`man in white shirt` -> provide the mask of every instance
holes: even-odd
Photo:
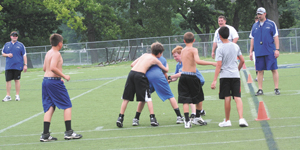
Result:
[[[220,39],[219,34],[218,32],[221,27],[226,26],[229,28],[229,35],[228,39],[230,42],[237,43],[237,42],[239,38],[238,34],[234,27],[230,26],[231,25],[226,25],[226,18],[222,15],[218,17],[218,22],[219,28],[215,31],[213,43],[212,51],[211,55],[214,60],[215,56],[215,52],[216,48],[222,44],[222,41]]]

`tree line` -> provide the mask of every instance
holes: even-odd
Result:
[[[25,0],[0,0],[0,46],[4,46],[5,42],[10,41],[9,35],[11,31],[18,31],[19,35],[19,40],[27,46],[49,45],[49,36],[53,33],[59,33],[63,35],[66,43],[100,41],[108,40],[138,38],[147,37],[165,36],[182,34],[186,31],[191,31],[197,34],[212,33],[218,28],[217,17],[223,14],[227,19],[227,24],[231,25],[239,31],[249,31],[253,23],[257,8],[262,7],[266,8],[268,18],[276,22],[279,29],[295,27],[300,27],[300,2],[297,0]]]

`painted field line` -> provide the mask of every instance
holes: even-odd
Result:
[[[183,126],[183,124],[176,124],[172,125],[161,125],[157,127],[148,126],[142,127],[137,127],[121,128],[107,129],[103,129],[104,127],[99,130],[98,126],[97,128],[93,130],[89,130],[77,131],[76,132],[80,133],[97,132],[117,131],[132,130],[144,129],[151,128],[165,128],[174,127]],[[0,138],[18,137],[35,136],[40,136],[40,132],[39,134],[32,134],[14,135],[0,136]],[[277,120],[294,119],[300,119],[300,117],[284,117],[282,118],[272,118],[272,120]],[[64,132],[52,132],[51,135],[62,134],[64,134]],[[212,124],[217,124],[220,122],[209,122]],[[300,125],[290,125],[289,127],[299,126],[300,126]],[[258,122],[253,120],[255,119],[251,120],[247,122]],[[279,127],[288,127],[286,126],[276,126]],[[239,122],[237,121],[230,121],[233,122]],[[212,119],[207,119],[210,120]],[[275,128],[277,127],[272,127]],[[206,118],[205,120],[207,120]]]
[[[99,138],[85,138],[78,140],[72,140],[64,141],[66,140],[51,142],[46,142],[42,143],[40,142],[24,143],[6,144],[0,145],[0,147],[9,146],[27,145],[44,144],[48,144],[52,143],[53,144],[57,143],[70,142],[75,142],[73,141],[80,142],[91,141],[108,140],[123,139],[134,138],[153,137],[170,136],[179,135],[198,134],[210,133],[227,132],[237,131],[254,130],[260,130],[264,127],[258,127],[254,128],[244,128],[228,129],[220,130],[202,131],[185,132],[173,133],[155,134],[138,135],[126,136],[107,137]],[[300,125],[295,125],[291,126],[275,126],[270,128],[289,128],[294,127],[299,128]],[[281,139],[300,138],[300,136],[296,136],[294,137],[278,137],[274,139]],[[211,142],[214,143],[224,143],[222,142]],[[261,139],[260,140],[264,141],[267,139]],[[196,143],[199,144],[204,144],[202,143]],[[258,139],[253,139],[256,140]]]
[[[6,128],[0,130],[0,133],[2,133],[7,130],[17,126],[23,123],[36,117],[44,113],[43,111],[41,112],[36,114],[32,116],[17,123]],[[97,87],[87,91],[88,92],[85,92],[72,98],[71,97],[71,101],[82,96],[95,90],[102,87],[103,86],[112,82],[120,78],[116,78],[114,79],[109,81]]]

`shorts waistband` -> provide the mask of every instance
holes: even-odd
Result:
[[[61,77],[44,77],[44,79],[53,80],[61,80]]]
[[[196,75],[196,73],[194,72],[183,72],[185,71],[181,72],[181,74],[190,75]]]

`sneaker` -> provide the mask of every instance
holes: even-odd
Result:
[[[18,95],[16,95],[15,98],[16,101],[20,101],[20,96]]]
[[[192,127],[191,121],[186,122],[184,119],[185,128],[187,129]]]
[[[42,134],[40,138],[40,142],[44,142],[55,141],[58,139],[56,138],[51,136],[50,133],[46,133],[48,134]]]
[[[231,121],[230,120],[226,121],[225,122],[225,118],[224,121],[220,123],[219,122],[219,127],[227,127],[232,126],[231,123]]]
[[[195,117],[195,114],[191,114],[190,116],[190,120],[192,123]]]
[[[244,118],[240,119],[239,120],[239,126],[242,127],[248,127],[248,124]]]
[[[206,114],[205,110],[201,110],[200,114],[201,116],[205,116]]]
[[[6,95],[2,101],[4,102],[11,101],[11,96]]]
[[[194,118],[193,123],[193,124],[202,126],[203,125],[207,125],[207,122],[204,121],[201,117],[202,116]]]
[[[151,118],[150,117],[151,126],[158,126],[159,124],[156,119],[155,117]]]
[[[255,79],[256,83],[258,80],[256,77]],[[264,82],[264,77],[263,80]]]
[[[120,128],[124,127],[123,126],[123,118],[122,117],[118,117],[118,119],[116,123],[116,125]]]
[[[255,95],[256,96],[263,95],[263,90],[261,89],[259,89]]]
[[[81,134],[77,134],[74,132],[72,131],[74,130],[68,130],[70,131],[66,131],[64,137],[65,140],[78,139],[82,138],[82,135]]]
[[[280,93],[279,89],[274,89],[275,95],[280,95]]]
[[[179,124],[184,123],[184,117],[180,116],[177,116],[177,119],[176,124]]]
[[[138,126],[139,124],[139,120],[136,118],[134,118],[133,121],[132,126]]]

